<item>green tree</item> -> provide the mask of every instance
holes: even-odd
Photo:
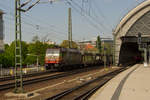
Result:
[[[36,56],[31,56],[33,55],[28,56],[27,54],[31,54],[36,55],[38,56],[40,65],[44,65],[44,62],[46,50],[48,48],[55,48],[60,46],[54,45],[50,45],[46,43],[41,42],[38,40],[34,41],[36,42],[28,43],[28,44],[24,41],[20,42],[22,43],[22,61],[23,65],[32,64],[36,64],[37,58]],[[5,50],[4,52],[0,54],[0,64],[2,64],[4,68],[5,67],[14,67],[15,65],[15,41],[13,41],[10,45],[10,46],[7,44],[5,44]]]
[[[65,48],[69,48],[69,41],[68,40],[64,40],[61,44],[60,46]],[[71,44],[71,48],[76,48],[74,49],[78,48],[78,44],[77,46],[76,42],[72,41]]]
[[[99,53],[101,53],[101,49],[102,49],[100,36],[97,36],[96,47],[98,49]]]
[[[0,65],[1,63],[3,67],[4,65],[4,61],[5,57],[4,59],[4,53],[1,53],[0,56]]]
[[[39,37],[36,35],[37,36],[33,36],[32,41],[33,42],[39,41]]]
[[[9,45],[11,46],[5,45],[6,46],[5,50],[4,57],[8,64],[8,66],[15,66],[15,41],[14,41]],[[23,66],[25,64],[24,61],[26,57],[28,51],[27,50],[27,43],[23,41],[21,42],[22,44],[22,58]]]
[[[25,60],[27,56],[28,52],[28,44],[24,41],[22,41],[22,64],[25,65],[26,65]]]
[[[10,46],[7,44],[5,44],[4,47],[5,47],[5,51],[4,52],[0,54],[0,64],[2,64],[2,66],[6,68],[7,67],[13,66],[14,62],[13,61],[14,55],[12,45]]]
[[[30,64],[35,64],[36,62],[36,57],[34,56],[28,55],[30,56],[27,56],[24,62],[26,65],[28,64],[32,65]]]
[[[27,63],[25,64],[30,63],[31,64],[36,63],[36,57],[33,56],[35,55],[39,57],[39,61],[41,62],[41,59],[40,58],[43,52],[43,47],[44,49],[43,43],[39,41],[35,41],[37,42],[31,43],[29,44],[28,49],[28,54],[29,54],[31,55],[27,57],[25,61]]]
[[[10,47],[9,46],[8,44],[4,44],[5,51],[6,50]]]
[[[5,56],[6,58],[9,62],[9,68],[11,66],[15,66],[15,41],[13,41],[10,45],[5,51]]]
[[[38,56],[39,60],[39,64],[42,65],[44,65],[45,62],[44,61],[47,47],[48,48],[55,48],[59,46],[55,45],[50,45],[46,43],[41,42],[41,41],[38,40],[32,43],[28,44],[28,51],[27,49],[29,55],[30,53],[30,55],[29,57],[28,55],[25,61],[26,65],[27,63],[30,64],[36,64],[37,58],[36,56]]]

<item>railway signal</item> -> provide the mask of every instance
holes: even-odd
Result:
[[[141,33],[138,33],[138,41],[137,41],[140,46],[141,43]]]

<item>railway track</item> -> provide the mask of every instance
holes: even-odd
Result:
[[[41,75],[43,75],[51,72],[52,74],[52,71],[51,70],[47,70],[47,71],[40,72],[36,72],[28,74],[24,74],[23,77],[24,78],[36,76]],[[0,82],[4,81],[13,80],[15,79],[15,76],[6,76],[8,77],[4,77],[0,78]]]
[[[128,68],[121,68],[121,69],[114,71],[110,73],[106,74],[102,76],[100,76],[96,78],[86,82],[78,86],[71,88],[60,93],[46,99],[47,100],[87,100],[95,91],[101,87],[111,79],[118,74],[123,71],[127,69]]]
[[[50,76],[41,77],[33,79],[25,80],[23,81],[23,85],[27,85],[36,83],[49,80],[56,79],[68,76],[69,74],[69,76],[72,75],[83,72],[89,71],[89,69],[93,70],[91,69],[93,68],[88,68],[84,69],[77,70],[66,72],[62,72],[59,74],[52,75]],[[0,84],[0,91],[2,91],[8,89],[14,88],[15,84],[14,82],[10,82],[12,83]]]

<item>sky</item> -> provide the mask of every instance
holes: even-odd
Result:
[[[119,23],[120,21],[127,13],[138,5],[145,0],[52,0],[55,1],[51,4],[52,3],[42,3],[42,2],[46,2],[50,0],[41,0],[41,2],[41,3],[36,5],[31,9],[28,12],[22,13],[22,40],[24,41],[31,42],[33,37],[37,35],[42,40],[50,40],[55,42],[59,45],[62,41],[67,39],[68,35],[67,36],[68,30],[68,8],[71,7],[72,9],[72,28],[73,40],[76,41],[91,40],[95,39],[99,34],[100,37],[111,38],[112,38],[112,30],[114,30]],[[15,10],[14,8],[15,0],[0,0],[0,9],[4,11],[5,12],[4,17],[4,42],[6,43],[10,43],[15,40],[15,35],[14,24],[15,26],[14,17],[15,19],[14,14]],[[32,0],[32,2],[27,5],[24,9],[28,7],[38,0]],[[22,3],[28,0],[21,0],[21,4]]]

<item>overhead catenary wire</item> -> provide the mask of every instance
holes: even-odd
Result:
[[[90,20],[86,17],[84,17],[84,20],[88,20],[87,21],[91,27],[95,28],[97,31],[98,29],[97,36],[100,31],[99,26],[98,28],[96,24],[95,24]],[[79,13],[77,9],[75,8],[73,7],[75,6],[70,6],[78,13]],[[89,34],[89,35],[93,35],[95,37],[94,35],[96,34],[91,33],[86,33],[86,36]],[[81,15],[82,18],[84,15]],[[85,37],[84,36],[84,38],[85,38]]]
[[[62,32],[58,31],[58,27],[57,26],[57,31],[53,29],[50,30],[61,34],[62,35],[66,36],[67,35],[63,35],[67,33],[65,30],[65,33],[61,31]],[[38,21],[42,22],[44,22],[36,18],[32,18],[32,19],[36,20],[34,19],[37,19],[37,22],[40,22]],[[25,16],[30,18],[32,16],[30,16],[26,14],[25,15]],[[50,26],[54,27],[56,26],[52,25]],[[77,38],[79,37],[76,37],[76,35],[73,37]],[[49,24],[47,22],[44,23]]]
[[[60,40],[63,38],[58,35],[53,35],[57,33],[52,32],[43,32],[41,33],[46,33],[51,34],[51,36],[55,37],[55,39],[60,41]],[[27,33],[31,35],[31,34],[34,35],[36,34],[32,33],[31,32],[24,29],[23,28],[23,33]],[[11,21],[13,21],[13,18],[9,18],[7,17],[5,18]],[[14,27],[10,29],[13,31],[14,29]]]
[[[62,34],[66,34],[68,32],[61,29],[59,29],[59,27],[54,26],[56,25],[52,25],[42,20],[41,22],[41,20],[34,17],[34,18],[31,16],[27,14],[22,14],[25,16],[31,19],[33,19],[29,21],[34,21],[35,19],[36,24],[38,22],[43,23],[46,27],[46,25],[51,27],[47,27],[49,28],[53,27],[52,31],[53,29],[54,31],[54,27],[55,28],[58,30],[57,31],[55,29],[55,32],[61,33]],[[1,4],[0,5],[4,7],[2,8],[8,8],[13,9],[7,6],[5,6]],[[14,14],[11,12],[8,13],[8,14],[14,17]],[[22,17],[22,19],[26,19],[25,17]],[[34,27],[36,25],[35,23]],[[60,30],[62,31],[58,31],[59,30]],[[6,12],[6,14],[7,14],[7,13]],[[24,21],[25,20],[23,20],[23,21]],[[30,24],[31,24],[31,23],[30,22]],[[40,26],[41,26],[41,25],[40,24]],[[64,32],[63,33],[63,31],[64,31]]]
[[[100,30],[98,26],[92,21],[89,22],[92,23],[94,27],[95,27],[99,30]],[[34,27],[36,26],[31,24],[29,22],[28,25],[30,25]],[[25,15],[26,17],[26,14]],[[27,16],[28,16],[28,15],[27,14]],[[25,23],[26,23],[26,22],[25,21]],[[41,27],[42,27],[42,26],[41,25]],[[66,33],[66,32],[65,31],[65,33]]]
[[[62,37],[60,37],[59,35],[56,35],[57,33],[54,33],[54,32],[42,32],[42,33],[48,33],[48,34],[51,34],[53,37],[57,37],[58,36],[59,37],[59,39],[56,38],[58,40],[62,39]],[[6,19],[13,21],[14,19],[12,18],[5,17]],[[32,32],[26,31],[24,28],[23,33],[31,33]],[[25,24],[32,26],[34,28],[34,26],[32,24],[29,24],[29,23],[25,22]],[[63,35],[66,38],[65,36],[67,35]],[[34,33],[32,33],[33,35]],[[23,22],[24,23],[24,22]],[[14,29],[14,28],[13,28]],[[53,34],[52,34],[53,33]],[[55,35],[54,34],[55,34]]]
[[[47,33],[47,34],[51,34],[51,36],[53,36],[54,38],[50,38],[50,41],[51,39],[56,39],[56,40],[59,40],[59,41],[62,40],[62,37],[57,37],[58,35],[54,35],[55,33],[52,32],[45,32],[45,33]],[[30,31],[27,31],[26,29],[23,29],[23,33],[27,33],[31,35],[36,36],[36,34]],[[8,30],[9,29],[10,32],[13,32],[14,29],[14,27],[8,27],[8,26],[6,26]],[[43,37],[42,36],[40,36],[42,40],[42,38],[46,36],[44,34]],[[11,19],[8,18],[5,18],[12,21]],[[43,32],[44,33],[44,32]],[[49,39],[48,39],[49,40]]]
[[[34,21],[35,20],[37,22],[43,23],[44,22],[44,24],[52,27],[57,29],[58,31],[59,27],[57,27],[54,25],[52,25],[46,22],[42,20],[42,21],[39,19],[31,16],[25,13],[26,14],[22,14],[25,16],[31,19],[33,19],[29,21]],[[3,6],[4,9],[11,8],[9,9],[14,9],[7,6],[0,4],[2,6]],[[8,14],[14,17],[14,14],[11,12],[8,13]],[[22,17],[22,19],[27,19],[24,17]],[[67,33],[66,31],[63,32]],[[61,29],[60,29],[61,31],[63,30]],[[7,13],[6,12],[6,14],[7,14]],[[64,34],[65,33],[63,33],[63,34]]]
[[[32,16],[25,14],[26,17],[30,18],[30,19],[35,19],[31,21],[36,21],[37,22],[43,23],[45,25],[44,27],[46,26],[47,27],[48,26],[48,28],[50,28],[51,30],[54,30],[55,32],[61,33],[61,34],[67,34],[67,31],[65,31],[63,30],[63,32],[62,32],[62,29],[59,28],[59,27],[56,27],[57,26],[52,25],[44,21],[43,21],[37,18],[33,17]],[[53,27],[52,29],[51,27]],[[55,29],[57,29],[57,31]],[[54,28],[56,28],[54,29]],[[59,30],[58,29],[59,29]],[[60,31],[61,30],[61,31]]]
[[[60,32],[56,31],[53,29],[49,28],[51,27],[45,28],[47,27],[39,26],[45,29],[49,29],[48,28],[52,29],[49,31],[54,31],[50,33],[52,33],[56,32],[56,34],[60,34],[56,36],[58,36],[61,35],[65,37],[66,35],[65,36],[66,33],[61,32],[63,31]],[[27,25],[32,26],[34,29],[36,25],[35,23],[35,25],[23,20],[23,23]],[[14,18],[14,14],[10,12],[11,13],[7,13]],[[30,16],[26,15],[24,16],[28,16],[30,19]],[[54,27],[56,26],[52,25],[50,25]],[[11,19],[12,21],[14,20],[12,19]],[[47,33],[49,32],[44,32]],[[34,17],[33,19],[35,19]],[[43,22],[42,20],[41,22]],[[39,20],[38,19],[38,21],[39,21]],[[58,28],[57,27],[57,29],[58,29]],[[60,37],[60,39],[61,39],[61,38]]]
[[[94,6],[91,6],[96,8],[95,12],[96,10],[98,15],[99,14],[107,24],[109,27],[109,29],[113,29],[113,27],[110,23],[109,20],[104,14],[100,8],[99,6],[98,8],[97,2],[96,4],[95,0],[93,0],[92,5]],[[94,12],[94,11],[93,10],[93,12]]]
[[[100,20],[97,20],[97,19],[100,19],[99,16],[95,13],[95,9],[93,9],[93,6],[92,6],[93,2],[90,2],[90,1],[86,1],[86,3],[89,2],[89,12],[87,12],[83,9],[83,7],[80,6],[78,3],[74,4],[76,6],[77,9],[78,7],[82,10],[82,12],[85,12],[80,15],[84,15],[85,14],[86,16],[91,17],[90,19],[92,19],[93,21],[92,21],[94,23],[98,22],[98,24],[102,27],[103,27],[103,29],[107,30],[107,31],[110,30],[111,32],[105,32],[105,33],[101,31],[101,33],[103,33],[103,36],[104,34],[109,34],[109,35],[112,35],[112,34],[110,34],[112,32],[112,29],[113,29],[112,27],[108,21],[106,21],[107,19],[104,19],[105,22],[107,22],[107,27],[104,24],[103,22],[100,21]],[[69,0],[73,2],[73,0]],[[82,6],[83,6],[83,3]],[[82,0],[83,1],[83,0]],[[93,0],[94,1],[94,0]],[[74,1],[75,2],[75,1]],[[77,5],[77,6],[76,6]],[[95,6],[94,6],[95,7]],[[82,9],[81,8],[82,8]],[[98,13],[99,13],[99,12]],[[104,30],[103,31],[104,31]]]
[[[94,17],[88,15],[84,10],[84,14],[83,13],[81,13],[81,10],[82,8],[80,7],[80,5],[77,4],[76,5],[73,5],[72,2],[70,2],[70,0],[66,0],[66,2],[71,6],[73,7],[77,13],[79,13],[82,17],[84,17],[90,25],[99,31],[98,33],[101,32],[101,33],[105,33],[103,32],[104,29],[107,30],[107,28],[105,26],[102,25],[102,23],[99,23]],[[101,27],[98,26],[101,25]],[[104,27],[102,28],[102,26]],[[77,5],[77,6],[76,6]],[[97,22],[98,22],[98,23]]]
[[[105,29],[109,29],[104,25],[101,23],[103,22],[101,22],[97,19],[94,17],[90,15],[85,11],[83,10],[85,9],[81,9],[83,8],[77,3],[73,0],[66,0],[72,2],[72,4],[73,4],[79,8],[79,9],[83,11],[85,15],[86,16],[87,16],[92,19],[94,23],[96,23]]]
[[[90,23],[88,24],[93,27],[97,30],[102,32],[102,30],[92,21],[88,18],[86,17],[88,16],[83,15],[80,11],[79,9],[78,9],[69,2],[68,1],[69,0],[65,0],[67,1],[66,3],[70,5],[78,14],[79,12],[79,15],[82,15],[80,16],[86,18],[84,19],[88,21],[86,22]]]

